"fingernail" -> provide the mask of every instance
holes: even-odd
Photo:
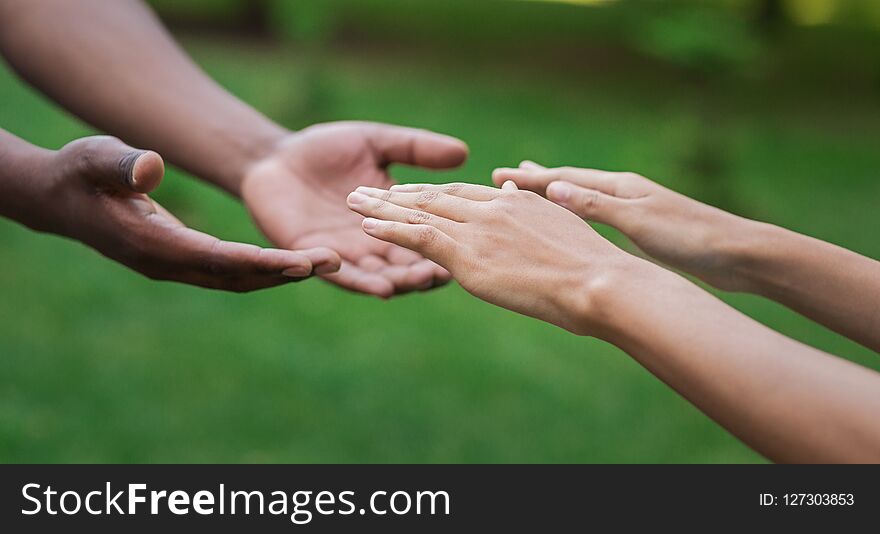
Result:
[[[314,267],[313,272],[318,275],[330,274],[338,271],[338,267],[332,263],[325,263]]]
[[[303,266],[294,266],[286,269],[282,271],[282,275],[289,277],[296,278],[301,278],[307,276],[311,273],[311,269],[307,267]]]
[[[352,192],[348,197],[348,202],[351,204],[360,204],[367,200],[368,197],[358,192]]]
[[[553,182],[547,186],[547,196],[552,200],[562,202],[569,200],[572,194],[571,186],[563,182]]]
[[[371,218],[365,218],[362,224],[363,228],[369,230],[375,229],[378,225],[379,221],[375,219]]]
[[[126,153],[119,161],[118,166],[124,178],[132,188],[136,188],[137,186],[134,169],[137,162],[147,151],[135,149]]]

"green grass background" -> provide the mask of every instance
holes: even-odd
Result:
[[[480,303],[455,286],[385,302],[348,294],[316,280],[256,294],[230,295],[146,280],[77,244],[0,221],[0,462],[757,462],[760,458],[613,347]],[[464,168],[442,175],[398,167],[394,174],[403,181],[487,181],[492,168],[528,157],[542,162],[638,171],[689,194],[702,194],[682,160],[707,131],[699,110],[711,109],[726,162],[728,201],[737,210],[880,258],[879,108],[876,97],[808,94],[795,85],[726,84],[697,105],[691,86],[663,73],[635,73],[625,69],[555,69],[540,63],[448,53],[431,56],[366,48],[329,50],[318,69],[294,47],[198,37],[184,40],[187,50],[226,87],[271,116],[297,128],[308,119],[366,119],[426,127],[465,138],[474,154]],[[190,224],[228,239],[263,242],[237,201],[171,169],[156,198]],[[92,132],[4,72],[0,72],[0,122],[4,128],[41,145],[55,147]],[[753,296],[724,295],[731,304],[776,329],[825,350],[880,370],[878,356],[774,304]]]

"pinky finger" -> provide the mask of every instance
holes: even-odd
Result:
[[[365,233],[375,238],[401,246],[419,253],[425,257],[443,266],[447,265],[450,260],[454,245],[454,241],[447,235],[433,226],[422,224],[409,224],[391,221],[384,221],[371,218],[365,218],[362,224]]]

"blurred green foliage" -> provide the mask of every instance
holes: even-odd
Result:
[[[249,295],[231,295],[147,281],[79,245],[0,221],[0,461],[24,462],[753,462],[761,459],[613,347],[480,303],[455,286],[385,302],[344,293],[316,280]],[[425,127],[460,136],[471,144],[472,158],[463,169],[442,175],[398,167],[393,173],[403,181],[471,181],[487,183],[492,168],[530,158],[540,162],[637,171],[699,199],[712,196],[700,184],[712,177],[738,211],[879,257],[878,227],[880,106],[870,68],[871,34],[824,29],[794,30],[768,41],[755,37],[760,52],[712,52],[738,74],[692,66],[694,44],[709,40],[713,32],[685,29],[662,13],[513,2],[489,21],[492,11],[476,5],[473,20],[397,4],[393,14],[377,10],[381,0],[364,0],[346,14],[369,28],[340,36],[337,18],[316,12],[308,25],[330,29],[288,40],[183,33],[185,48],[223,85],[270,116],[293,128],[318,120],[367,119]],[[171,168],[156,198],[190,224],[229,239],[264,242],[238,202]],[[56,147],[92,131],[47,103],[5,71],[0,73],[0,117],[5,128],[43,146]],[[753,296],[722,295],[725,300],[773,328],[820,348],[880,370],[878,356],[770,302]],[[750,33],[748,19],[696,14],[689,24],[730,23],[734,37]],[[623,19],[633,21],[628,34],[650,26],[658,33],[634,41],[656,52],[635,52],[619,36]],[[165,2],[167,8],[203,17],[193,0]],[[237,21],[239,2],[211,2]],[[576,33],[589,25],[598,28],[586,43]],[[464,37],[494,23],[489,38]],[[710,165],[688,163],[708,150]],[[632,248],[613,231],[599,229],[622,246]]]

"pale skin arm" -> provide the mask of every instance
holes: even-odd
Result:
[[[359,184],[386,188],[394,183],[386,170],[393,162],[436,169],[459,166],[467,157],[467,147],[457,139],[421,130],[368,123],[337,123],[313,126],[297,133],[279,126],[216,84],[181,50],[148,7],[141,0],[0,0],[0,51],[23,78],[81,118],[131,144],[161,153],[167,160],[241,198],[263,233],[278,247],[295,250],[329,246],[342,256],[341,270],[323,277],[344,288],[383,297],[444,284],[450,273],[410,251],[369,238],[360,231],[360,219],[345,208],[344,196]]]
[[[572,213],[508,182],[502,190],[465,184],[397,186],[388,191],[361,188],[349,197],[349,207],[366,216],[363,229],[371,235],[418,251],[449,269],[466,290],[488,302],[553,323],[579,334],[596,336],[615,344],[724,427],[767,458],[782,462],[880,462],[880,374],[794,341],[750,319],[678,275],[626,253],[611,244]]]
[[[524,162],[518,169],[502,168],[495,171],[493,179],[498,185],[510,179],[520,187],[540,193],[586,219],[608,224],[620,230],[649,255],[671,266],[692,274],[721,289],[751,292],[770,298],[880,353],[880,262],[835,245],[776,226],[739,217],[681,195],[637,174],[574,168],[545,168],[531,162]]]

